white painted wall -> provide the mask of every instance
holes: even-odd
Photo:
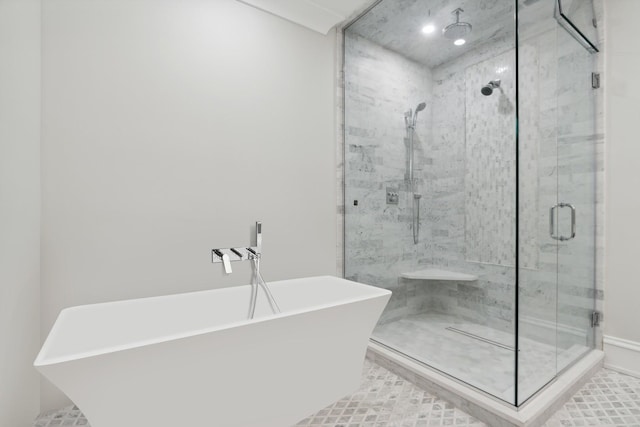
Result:
[[[323,36],[233,0],[49,0],[43,3],[43,140],[42,329],[45,337],[61,308],[72,305],[190,291],[249,283],[250,265],[236,265],[233,275],[224,278],[221,264],[210,264],[210,248],[251,244],[252,223],[260,219],[264,225],[263,276],[268,280],[336,273],[334,74],[335,33]],[[43,409],[57,408],[67,401],[47,384],[43,388]]]
[[[336,25],[346,20],[356,12],[363,9],[372,0],[307,0],[303,1],[295,0],[238,0],[245,3],[266,11],[313,30],[325,35]]]
[[[605,5],[606,29],[606,132],[607,138],[606,185],[606,224],[605,321],[605,335],[604,340],[607,365],[640,375],[640,312],[637,305],[640,300],[640,279],[636,270],[640,248],[640,198],[636,187],[640,177],[638,170],[640,163],[640,140],[637,127],[640,120],[640,80],[640,46],[637,41],[637,18],[640,14],[640,3],[636,0],[606,0]]]
[[[0,427],[30,427],[39,410],[39,382],[38,375],[32,365],[40,344],[40,174],[40,0],[0,0],[0,294]]]

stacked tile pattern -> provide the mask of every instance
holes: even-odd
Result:
[[[464,174],[465,212],[465,257],[467,261],[493,264],[513,267],[515,263],[515,214],[516,152],[514,143],[516,134],[515,109],[515,75],[514,71],[515,59],[514,51],[510,50],[466,68],[459,76],[464,79],[465,88],[464,97],[466,109],[464,119],[459,125],[465,129],[464,139],[458,143],[464,146],[465,154]],[[501,80],[500,87],[487,97],[481,93],[481,88],[493,80]],[[523,262],[528,263],[528,257],[524,257]],[[448,104],[454,103],[451,99]]]
[[[410,190],[408,171],[409,157],[409,142],[404,113],[427,100],[427,108],[419,114],[414,139],[415,154],[414,193],[424,193],[428,190],[424,178],[424,169],[430,164],[425,152],[425,144],[430,129],[431,105],[428,95],[431,91],[431,81],[428,71],[422,66],[347,31],[345,35],[345,108],[348,113],[345,123],[345,262],[345,277],[366,283],[391,289],[393,296],[383,317],[387,319],[399,318],[417,309],[408,305],[413,290],[397,283],[400,273],[420,264],[425,264],[430,253],[428,228],[422,230],[419,245],[413,245],[411,225],[413,196]],[[399,204],[386,204],[387,191],[399,194]],[[426,212],[423,202],[419,213],[423,219]]]

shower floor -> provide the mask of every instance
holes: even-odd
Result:
[[[514,376],[515,366],[514,335],[509,333],[478,324],[460,321],[457,317],[444,314],[426,313],[406,317],[377,326],[372,336],[375,340],[404,354],[508,402],[514,403]],[[588,348],[584,346],[575,345],[559,353],[556,359],[556,347],[529,339],[520,338],[519,383],[519,396],[529,397],[552,379],[557,371],[582,355]]]

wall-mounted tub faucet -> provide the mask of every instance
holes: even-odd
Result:
[[[226,248],[212,249],[212,263],[223,263],[226,274],[232,274],[231,262],[244,261],[252,259],[261,256],[262,236],[262,222],[256,222],[256,246],[248,247],[240,247]]]
[[[212,263],[223,263],[226,274],[232,274],[231,262],[239,261],[252,260],[253,272],[251,283],[251,294],[248,316],[249,320],[254,318],[258,293],[258,288],[262,288],[268,300],[271,310],[275,314],[280,313],[281,311],[267,284],[264,280],[260,272],[260,261],[262,253],[262,222],[256,222],[256,246],[246,247],[239,247],[216,249],[212,249]]]

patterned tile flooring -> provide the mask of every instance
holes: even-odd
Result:
[[[361,388],[355,393],[343,399],[300,422],[296,427],[418,427],[441,426],[472,427],[490,427],[444,401],[419,388],[382,367],[366,359],[364,366]],[[544,427],[589,426],[628,426],[640,427],[640,379],[604,369],[599,372],[577,393],[546,423]],[[90,426],[77,408],[69,407],[41,415],[32,426],[36,427]]]

